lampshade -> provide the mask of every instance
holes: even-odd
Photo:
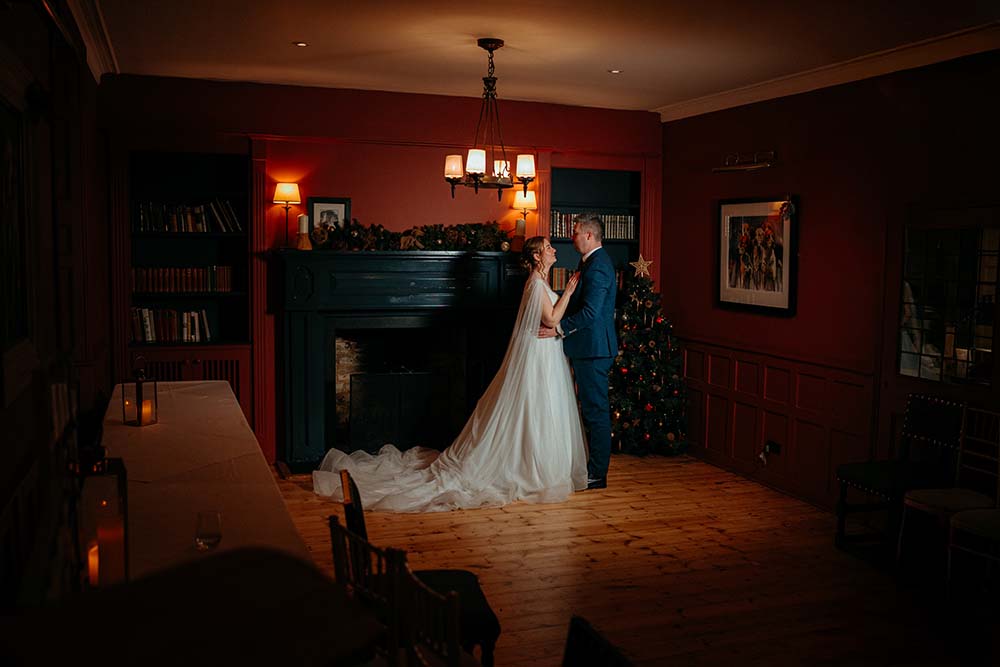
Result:
[[[458,154],[454,154],[446,156],[445,171],[445,179],[454,178],[461,179],[463,176],[463,171],[462,156]]]
[[[512,208],[519,210],[536,210],[537,208],[536,195],[534,191],[528,191],[526,195],[521,190],[515,191],[515,198]]]
[[[516,176],[520,179],[532,179],[536,176],[534,155],[530,154],[517,154],[516,169]]]
[[[277,204],[300,204],[301,202],[298,183],[287,183],[279,182],[276,186],[273,202]]]
[[[469,149],[466,164],[466,171],[471,174],[485,174],[486,155],[486,151],[482,149]]]

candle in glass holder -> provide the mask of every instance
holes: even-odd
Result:
[[[143,400],[142,404],[140,424],[146,424],[152,421],[152,400]]]
[[[88,549],[87,553],[88,575],[89,582],[91,586],[96,587],[99,582],[99,549],[97,544],[92,544]]]

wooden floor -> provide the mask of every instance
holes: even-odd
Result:
[[[375,544],[406,549],[414,568],[458,567],[476,571],[502,625],[496,665],[559,665],[571,613],[584,616],[640,665],[724,665],[959,664],[958,654],[985,659],[984,640],[975,633],[945,631],[939,603],[918,588],[899,586],[893,577],[833,547],[833,515],[690,457],[637,457],[614,456],[607,490],[580,492],[561,505],[515,504],[504,508],[427,514],[367,513],[369,536]],[[322,570],[333,573],[326,516],[341,513],[339,504],[314,496],[308,474],[277,480],[294,521]]]

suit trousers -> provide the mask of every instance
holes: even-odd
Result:
[[[570,359],[574,374],[583,422],[588,435],[589,452],[588,463],[588,477],[594,479],[606,477],[609,464],[611,448],[611,430],[609,396],[609,374],[613,361],[612,357]]]

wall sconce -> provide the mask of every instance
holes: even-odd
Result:
[[[155,379],[146,379],[144,367],[133,371],[133,381],[122,382],[122,404],[123,424],[133,426],[145,426],[157,423],[158,419],[158,400],[157,383]],[[136,362],[144,357],[136,357]]]
[[[512,208],[522,211],[522,218],[516,221],[515,233],[511,245],[512,250],[518,251],[522,250],[525,238],[526,230],[526,219],[528,210],[537,210],[536,194],[533,190],[526,193],[516,190],[514,202]]]
[[[291,205],[297,205],[301,203],[301,199],[298,184],[296,183],[278,182],[276,186],[273,202],[276,204],[281,204],[285,210],[284,241],[284,245],[288,246],[288,216]]]
[[[79,511],[79,543],[84,552],[85,577],[88,587],[97,588],[127,581],[129,574],[128,554],[127,475],[123,460],[115,458],[100,459],[86,471],[82,481]]]
[[[759,151],[752,154],[731,153],[725,156],[723,166],[711,168],[713,172],[718,173],[745,171],[749,171],[767,168],[774,166],[775,162],[775,151]]]

